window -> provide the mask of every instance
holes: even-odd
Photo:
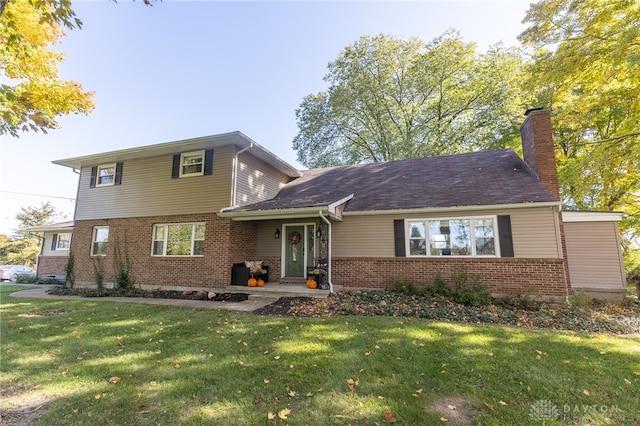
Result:
[[[496,256],[496,241],[495,234],[496,226],[494,217],[486,217],[482,218],[440,219],[418,220],[407,220],[408,250],[409,256]]]
[[[96,186],[109,186],[114,184],[115,180],[115,163],[111,164],[98,166]]]
[[[172,179],[186,177],[200,176],[207,175],[211,175],[213,170],[213,149],[208,149],[206,150],[194,151],[173,155],[172,172]]]
[[[180,163],[180,177],[191,176],[199,176],[203,175],[204,171],[204,151],[193,152],[185,153],[181,154]]]
[[[109,232],[109,227],[105,226],[101,226],[97,227],[94,227],[93,233],[92,244],[92,256],[105,256],[106,254],[107,245]]]
[[[69,250],[71,241],[71,233],[62,233],[58,234],[54,234],[53,238],[52,249],[55,250]]]
[[[155,256],[204,256],[205,223],[186,223],[184,224],[172,224],[154,225],[152,255]]]
[[[91,167],[90,188],[120,185],[122,180],[122,170],[123,162],[116,162],[118,163],[105,164]]]

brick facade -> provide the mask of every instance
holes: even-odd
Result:
[[[74,270],[76,282],[81,285],[94,285],[96,281],[96,270],[102,271],[105,284],[113,283],[116,275],[115,262],[117,250],[120,259],[129,261],[131,274],[136,286],[144,288],[223,288],[230,284],[231,276],[231,264],[255,255],[256,237],[255,224],[247,222],[232,222],[213,213],[207,214],[76,221],[71,249],[74,254]],[[185,223],[190,222],[205,222],[204,257],[160,257],[151,255],[153,228],[154,224]],[[109,236],[106,256],[90,256],[94,226],[109,226]]]
[[[332,280],[334,285],[359,288],[391,288],[395,280],[399,278],[419,284],[431,283],[439,272],[448,283],[453,283],[451,277],[464,272],[478,275],[481,283],[486,285],[494,295],[521,295],[562,297],[566,296],[564,265],[562,259],[483,258],[465,259],[456,258],[436,259],[393,258],[333,258],[332,263]]]
[[[68,261],[68,256],[46,256],[40,255],[39,257],[38,255],[37,270],[38,277],[50,275],[63,276],[65,275],[65,267]]]

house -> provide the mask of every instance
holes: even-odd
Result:
[[[30,232],[42,233],[40,253],[38,257],[36,271],[38,277],[45,278],[52,278],[59,282],[63,282],[65,278],[65,268],[68,262],[74,223],[73,221],[66,221],[57,223],[31,227],[26,230]]]
[[[74,255],[74,272],[77,285],[95,285],[97,273],[110,283],[124,264],[138,286],[150,288],[221,289],[231,284],[233,264],[259,260],[268,267],[268,282],[300,283],[319,265],[329,286],[338,285],[348,288],[387,288],[398,278],[426,282],[441,273],[446,279],[462,272],[476,273],[493,293],[565,298],[572,291],[551,131],[550,111],[538,109],[528,111],[522,130],[524,161],[512,149],[299,171],[240,132],[229,133],[54,161],[80,173],[71,249]]]

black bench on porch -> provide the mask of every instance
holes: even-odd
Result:
[[[238,285],[247,286],[247,282],[251,277],[251,271],[249,267],[247,267],[245,263],[234,263],[232,266],[231,285]],[[252,274],[257,279],[262,279],[265,283],[268,282],[268,266],[262,265],[262,270],[266,271],[260,274]]]

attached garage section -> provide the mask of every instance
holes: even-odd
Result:
[[[621,301],[626,292],[626,282],[619,233],[617,224],[622,218],[622,214],[615,212],[578,212],[566,211],[562,213],[564,226],[567,254],[572,291],[585,293],[596,298],[617,301]]]

